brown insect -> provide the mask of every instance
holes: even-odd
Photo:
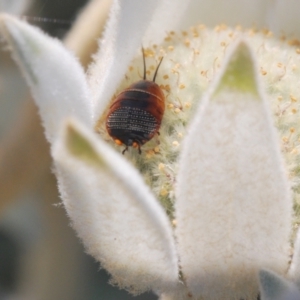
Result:
[[[143,80],[134,83],[120,93],[115,99],[109,109],[106,119],[106,128],[108,133],[119,146],[123,144],[126,146],[122,153],[123,154],[127,151],[129,146],[136,148],[138,148],[139,154],[141,154],[141,146],[150,140],[159,131],[165,108],[165,97],[160,87],[155,82],[157,73],[163,58],[160,61],[154,74],[152,81],[146,80],[146,66],[144,50],[142,48],[143,57],[144,71]]]

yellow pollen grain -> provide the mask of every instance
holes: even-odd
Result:
[[[289,129],[291,133],[294,133],[295,132],[295,128],[293,127],[292,127]]]
[[[177,220],[175,219],[172,220],[172,224],[175,228],[177,225]]]
[[[281,41],[286,41],[286,36],[285,35],[281,35],[280,38]]]
[[[151,70],[155,70],[157,68],[153,65],[152,65],[148,68]]]
[[[270,31],[266,28],[265,28],[261,30],[262,33],[267,36],[268,35]]]
[[[220,24],[220,29],[223,30],[227,30],[228,27],[227,26],[225,23],[221,23],[223,24]]]
[[[188,32],[184,31],[182,31],[182,35],[185,36],[189,35],[188,34]]]
[[[234,32],[231,32],[227,35],[231,38],[234,36]]]
[[[288,44],[291,46],[300,46],[300,40],[296,39],[292,39],[288,41]]]
[[[156,153],[159,153],[160,151],[160,149],[157,145],[154,149],[155,154]]]
[[[185,87],[185,85],[184,84],[180,84],[179,87],[179,89],[184,89]]]
[[[256,32],[255,31],[254,29],[250,29],[248,32],[249,36],[252,37],[254,36]]]
[[[293,114],[297,113],[297,109],[296,108],[292,108],[291,111]]]
[[[220,32],[221,31],[221,27],[218,25],[214,27],[214,31],[216,32]]]
[[[164,170],[165,168],[165,164],[161,163],[159,163],[158,168],[160,171]]]
[[[297,54],[300,54],[300,48],[297,48],[296,51]]]
[[[197,27],[190,27],[190,30],[192,34],[194,37],[198,37],[198,32]]]
[[[281,95],[277,97],[278,102],[279,101],[282,101],[283,97]]]
[[[147,150],[146,157],[146,158],[150,158],[153,157],[154,153],[154,151],[153,150],[149,150],[148,152]]]
[[[292,102],[297,102],[297,98],[295,96],[291,95],[290,94],[290,98]]]
[[[157,47],[157,45],[155,44],[153,44],[153,48],[156,49]]]
[[[175,106],[171,103],[170,103],[166,106],[171,109]]]
[[[184,43],[185,45],[185,46],[189,47],[190,46],[190,42],[187,38]]]
[[[153,57],[154,56],[154,52],[150,49],[145,49],[147,50],[144,50],[145,57]]]
[[[164,79],[168,79],[170,77],[168,75],[164,75],[163,78]]]
[[[297,70],[297,66],[298,65],[294,64],[292,66],[292,71],[293,71]]]
[[[267,71],[262,68],[261,69],[261,73],[263,76],[267,75]]]
[[[298,154],[298,150],[295,148],[294,147],[290,153],[294,155],[297,154]]]
[[[181,112],[180,108],[176,108],[175,107],[174,112],[177,113]]]
[[[168,50],[171,51],[175,50],[174,49],[174,46],[168,46]]]
[[[282,68],[283,66],[283,64],[279,62],[278,64],[277,62],[277,67]]]
[[[226,45],[226,42],[223,41],[219,44],[223,47],[227,46]]]
[[[168,93],[170,90],[170,85],[166,84],[168,85],[165,85],[165,89]]]
[[[202,70],[200,73],[202,76],[207,77],[208,70]]]
[[[129,71],[133,71],[134,69],[134,67],[133,66],[129,66]]]
[[[171,37],[167,37],[163,40],[167,42],[168,42],[172,40],[172,38]]]
[[[190,108],[191,107],[191,103],[189,102],[185,102],[184,104],[185,108]]]
[[[160,194],[162,196],[166,196],[168,193],[169,192],[165,189],[161,189]]]
[[[184,135],[180,132],[176,135],[180,138],[184,137],[182,136]]]
[[[174,31],[170,31],[170,35],[175,35],[175,32]]]
[[[172,144],[174,147],[178,147],[179,146],[179,142],[177,141],[173,141]]]
[[[287,143],[289,139],[287,138],[289,137],[282,137],[282,141],[285,143]]]

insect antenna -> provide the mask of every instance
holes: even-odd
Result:
[[[145,57],[144,48],[142,47],[143,60],[144,72],[143,79],[146,80],[146,64]]]
[[[160,61],[158,65],[154,74],[153,81],[154,83],[157,75],[157,73],[163,59],[163,56],[160,60]]]

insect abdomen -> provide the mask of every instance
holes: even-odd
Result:
[[[110,108],[107,118],[106,125],[108,132],[114,139],[120,141],[127,146],[132,146],[133,143],[137,143],[140,147],[142,145],[151,139],[159,129],[164,111],[164,96],[159,87],[154,82],[146,81],[139,81],[131,86],[126,90],[119,94]]]

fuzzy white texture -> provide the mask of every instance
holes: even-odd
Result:
[[[247,47],[242,42],[230,58],[219,79],[217,79],[212,92],[205,98],[185,140],[181,155],[177,180],[177,189],[175,206],[177,226],[176,231],[182,270],[190,290],[193,294],[202,295],[206,299],[251,299],[256,297],[258,283],[255,275],[261,267],[270,268],[281,274],[285,272],[287,267],[289,246],[288,241],[291,223],[291,200],[279,153],[278,141],[274,137],[274,129],[272,128],[264,97],[258,86],[248,92],[236,90],[224,81],[226,72],[235,62],[236,56],[244,55],[242,62],[245,73],[248,65],[256,71],[254,61]],[[241,77],[244,75],[240,72],[229,76]]]
[[[150,24],[142,40],[143,44],[147,45],[150,43],[156,43],[158,44],[162,42],[165,37],[166,32],[174,30],[180,30],[182,27],[182,23],[184,20],[188,9],[194,1],[190,0],[181,1],[165,0],[166,1],[161,1],[161,5],[157,8],[155,14],[152,19]],[[161,29],[163,23],[164,30]]]
[[[173,290],[178,282],[178,261],[170,222],[161,206],[144,183],[137,171],[117,153],[113,151],[93,133],[85,127],[73,121],[69,121],[64,132],[60,136],[53,150],[53,156],[56,162],[56,172],[59,182],[59,189],[63,198],[65,207],[79,236],[83,241],[89,253],[102,263],[103,267],[113,276],[113,282],[130,290],[135,294],[149,289],[162,290]],[[74,139],[70,131],[74,131],[73,135],[83,139],[93,150],[101,163],[93,161],[89,164],[77,158],[72,152],[72,145],[68,145],[68,139]],[[134,282],[140,282],[136,286]]]
[[[104,33],[104,38],[102,39],[99,52],[94,57],[95,62],[89,68],[89,84],[93,92],[92,96],[92,100],[95,104],[95,115],[98,116],[102,114],[107,102],[111,97],[115,91],[115,85],[119,83],[123,77],[131,60],[140,44],[140,42],[146,31],[153,15],[158,6],[157,0],[151,1],[129,0],[131,1],[114,1],[111,9],[109,22]],[[135,31],[130,31],[126,28],[135,28]],[[165,4],[166,0],[161,1]],[[118,72],[114,71],[118,68]],[[117,61],[115,57],[119,58]]]
[[[261,300],[300,300],[300,291],[295,284],[287,281],[287,280],[271,271],[265,270],[261,270],[259,274],[261,296]]]
[[[146,45],[147,76],[152,77],[160,56],[165,56],[156,80],[166,94],[166,110],[159,136],[143,146],[141,156],[133,148],[124,156],[118,155],[109,147],[95,141],[95,135],[89,132],[96,128],[102,138],[114,145],[104,129],[103,116],[97,115],[109,100],[110,91],[117,91],[118,80],[106,82],[102,98],[95,98],[97,91],[92,90],[93,102],[87,93],[78,92],[87,89],[85,79],[75,59],[69,57],[58,43],[19,21],[2,16],[14,51],[33,89],[50,141],[58,135],[59,122],[70,114],[80,119],[88,129],[72,124],[95,148],[101,157],[113,160],[106,170],[93,167],[63,148],[65,139],[62,134],[53,154],[58,161],[57,171],[62,197],[74,225],[87,248],[112,274],[119,285],[138,291],[150,288],[162,291],[162,299],[189,299],[192,293],[194,298],[199,299],[204,295],[209,299],[238,299],[249,294],[255,300],[258,292],[257,270],[263,266],[282,273],[287,269],[287,247],[291,205],[278,148],[262,92],[256,84],[256,80],[263,80],[269,93],[275,120],[282,138],[282,150],[289,164],[289,175],[293,184],[296,205],[299,198],[299,172],[296,168],[299,160],[299,134],[297,129],[299,109],[298,96],[299,50],[270,38],[271,33],[267,31],[262,34],[254,30],[244,31],[219,26],[212,30],[206,30],[202,24],[182,32],[168,32],[163,45]],[[220,65],[225,63],[224,73],[230,57],[226,53],[232,42],[241,34],[248,37],[259,62],[256,67],[250,54],[246,62],[251,71],[248,77],[255,84],[246,92],[239,88],[231,90],[218,88],[218,83],[224,83],[219,75],[219,81],[213,78],[220,72]],[[136,30],[125,25],[131,23],[127,5],[120,7],[121,11],[113,10],[104,39],[113,48],[124,38],[114,31],[127,28],[126,36],[140,47],[141,33],[129,35]],[[140,56],[128,66],[129,57],[135,53],[131,48],[132,54],[111,52],[113,63],[102,62],[108,69],[103,76],[122,73],[125,66],[130,68],[119,90],[140,79],[142,60]],[[125,158],[132,161],[159,200],[166,203],[165,208],[172,219],[174,203],[176,208],[175,221],[180,264],[183,268],[180,277],[187,285],[177,286],[176,268],[176,251],[170,233],[170,226],[161,209],[147,190],[136,172],[128,172]],[[199,102],[212,80],[217,91],[211,91],[203,102],[201,111],[195,115]],[[32,55],[28,49],[37,47],[48,55]],[[116,242],[113,238],[118,233],[123,247],[112,247]],[[130,263],[137,254],[143,262],[138,266]],[[185,142],[186,128],[194,114],[195,117]],[[147,15],[142,26],[145,31],[151,18]],[[256,68],[260,68],[260,75],[252,74]],[[175,288],[169,291],[173,277]],[[141,5],[142,14],[149,7]],[[153,218],[153,211],[158,211],[158,218]],[[168,257],[170,265],[165,261],[161,257]],[[149,256],[145,262],[143,251]],[[177,159],[183,148],[182,159]],[[154,278],[153,273],[165,280]],[[234,77],[237,82],[239,76],[237,72]],[[140,237],[143,244],[136,242]],[[162,228],[160,234],[155,228]],[[120,4],[116,0],[115,9]],[[40,63],[37,68],[37,56]],[[90,197],[87,203],[84,197]],[[71,77],[72,84],[67,84]],[[151,265],[158,258],[158,263]]]
[[[232,26],[240,25],[248,27],[252,27],[254,25],[262,27],[267,25],[266,15],[270,7],[270,1],[266,0],[255,0],[251,1],[243,0],[230,0],[226,1],[218,0],[212,0],[208,1],[204,0],[191,1],[187,13],[190,16],[184,20],[184,26],[191,26],[198,22],[214,27],[215,26],[222,23]]]
[[[251,1],[243,0],[229,0],[225,1],[221,0],[195,0],[190,2],[186,12],[186,16],[181,23],[182,28],[192,26],[195,24],[200,22],[208,26],[213,27],[222,23],[232,27],[239,25],[248,28],[254,27],[259,28],[267,28],[275,33],[278,37],[283,34],[300,38],[299,14],[300,4],[299,0],[256,0]]]
[[[26,10],[29,6],[31,2],[31,0],[0,0],[0,11],[3,12],[10,13],[8,14],[20,15],[26,11]]]
[[[14,57],[21,67],[31,89],[32,93],[41,113],[45,129],[46,136],[49,142],[53,142],[66,115],[75,115],[84,122],[92,126],[91,120],[92,110],[90,103],[90,92],[87,86],[84,72],[82,67],[74,56],[62,45],[60,41],[49,37],[43,33],[40,29],[13,18],[8,15],[2,15],[2,24],[3,32],[11,42],[14,49]]]
[[[294,248],[293,255],[291,263],[289,270],[288,275],[291,280],[296,283],[300,290],[300,231],[298,228],[298,231],[295,243],[294,244]]]
[[[278,35],[284,34],[290,36],[295,36],[299,38],[300,36],[299,16],[300,2],[297,0],[275,0],[269,2],[267,14],[267,23],[266,25]]]

